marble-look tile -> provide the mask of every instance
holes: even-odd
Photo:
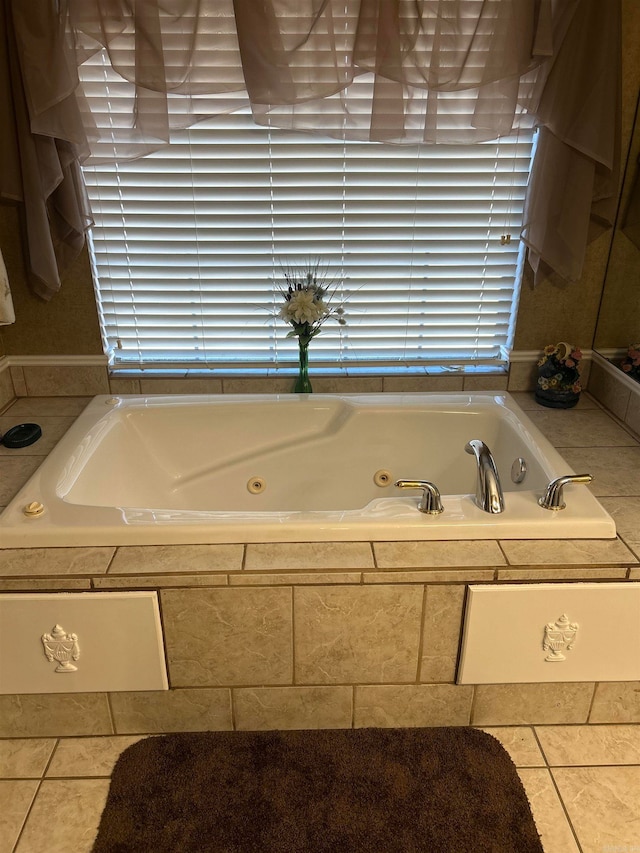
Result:
[[[475,726],[529,725],[551,723],[586,723],[594,688],[592,683],[528,683],[524,684],[505,684],[477,685],[472,722]]]
[[[15,394],[10,369],[0,370],[0,411],[15,398]]]
[[[0,578],[0,590],[4,592],[31,592],[88,590],[92,589],[92,580],[89,578],[75,578],[71,577],[63,578],[30,578]]]
[[[16,849],[16,853],[89,853],[93,845],[108,792],[109,779],[83,779],[79,780],[45,780],[39,790]]]
[[[29,366],[23,365],[23,372],[29,396],[90,396],[110,393],[106,366],[80,365],[69,366],[55,365],[48,367],[43,365]]]
[[[340,394],[352,394],[381,393],[383,389],[383,381],[382,376],[314,376],[313,369],[310,370],[310,376],[314,391],[315,393]]]
[[[527,392],[531,392],[535,389],[537,380],[537,362],[512,362],[509,367],[508,389],[511,394]]]
[[[110,777],[114,764],[123,750],[140,740],[142,736],[114,736],[109,737],[64,738],[59,741],[52,760],[47,770],[46,777]]]
[[[296,686],[292,687],[249,688],[234,688],[233,696],[236,730],[273,730],[350,728],[352,723],[352,688],[345,686],[333,686],[311,687]]]
[[[294,590],[295,650],[296,683],[302,684],[414,682],[417,673],[423,591],[421,586],[390,585],[362,587],[299,587]]]
[[[419,675],[419,680],[426,683],[441,682],[454,682],[455,676],[465,590],[464,585],[428,585],[426,591],[426,597],[423,630],[422,652]]]
[[[539,566],[549,564],[560,567],[567,565],[614,564],[629,566],[637,563],[637,559],[619,539],[567,539],[561,540],[501,540],[500,544],[511,566]]]
[[[122,546],[118,548],[109,568],[109,574],[136,574],[141,575],[155,573],[161,574],[166,572],[177,573],[183,572],[187,573],[228,571],[242,569],[244,546],[240,544],[213,544],[211,545],[169,545],[147,546]]]
[[[631,394],[628,407],[624,421],[626,425],[638,435],[640,435],[640,393],[638,394]]]
[[[545,853],[581,853],[576,843],[571,826],[568,821],[554,785],[550,773],[547,769],[531,768],[518,768],[518,772],[530,804],[535,823],[541,838]]]
[[[15,418],[38,417],[77,417],[86,407],[93,397],[81,396],[83,397],[21,397],[15,401],[5,415]]]
[[[22,367],[18,365],[19,366],[10,366],[10,372],[14,391],[17,397],[25,397],[28,395],[28,391]]]
[[[109,376],[109,383],[110,393],[114,395],[125,395],[130,394],[137,395],[141,393],[140,382],[140,378],[130,377],[125,377]]]
[[[640,723],[640,681],[632,681],[628,682],[609,682],[597,684],[593,703],[589,719],[589,723]]]
[[[431,376],[427,375],[419,376],[383,376],[383,391],[399,393],[434,392],[463,391],[463,374],[452,376]]]
[[[379,569],[410,568],[429,568],[481,566],[501,566],[506,564],[504,557],[495,541],[472,540],[470,541],[418,541],[396,542],[373,542],[376,564]]]
[[[630,390],[596,362],[593,361],[589,379],[589,392],[605,407],[622,420],[625,415],[628,406],[630,395]]]
[[[505,580],[554,581],[562,580],[571,581],[581,580],[586,581],[591,581],[605,579],[626,579],[628,570],[624,568],[605,568],[585,566],[573,569],[562,566],[557,566],[553,568],[543,569],[527,568],[523,569],[517,568],[508,568],[497,570],[497,581]]]
[[[139,381],[141,394],[217,394],[222,393],[222,379],[213,377],[191,378],[186,377],[176,378],[148,378],[142,377]]]
[[[640,495],[640,447],[600,447],[598,448],[566,448],[561,452],[564,458],[575,471],[592,473],[594,480],[588,487],[597,496],[613,496]]]
[[[2,805],[0,812],[0,850],[11,853],[17,840],[35,796],[39,782],[35,780],[0,780],[0,801]]]
[[[581,726],[540,726],[535,729],[549,766],[610,765],[640,764],[640,727],[632,725],[585,725]]]
[[[266,377],[224,377],[222,381],[224,394],[258,394],[262,393],[275,394],[286,394],[292,392],[295,381],[293,374],[290,376]]]
[[[605,851],[636,851],[640,845],[640,766],[614,767],[555,768],[551,771],[572,824],[583,853],[601,853]]]
[[[469,374],[464,376],[463,383],[463,388],[464,392],[488,391],[502,392],[507,390],[509,378],[507,373],[497,375],[473,375]]]
[[[542,411],[550,411],[537,402],[534,391],[510,391],[510,394],[519,407],[528,414],[531,411],[537,412]],[[601,410],[597,403],[592,396],[583,391],[580,396],[578,402],[572,411],[579,410]]]
[[[75,420],[73,416],[57,417],[50,416],[42,417],[37,415],[37,422],[42,430],[42,436],[34,443],[24,448],[10,448],[0,445],[0,457],[14,458],[21,456],[42,456],[49,453],[62,437]],[[10,413],[0,418],[0,434],[3,434],[12,427],[25,421],[14,416]]]
[[[365,569],[374,567],[372,551],[369,543],[361,542],[347,542],[343,543],[327,542],[310,543],[284,543],[250,544],[246,546],[245,570],[255,570],[278,571],[293,569]]]
[[[0,737],[55,737],[112,734],[112,727],[106,695],[99,693],[76,693],[74,694],[46,694],[0,695]]]
[[[115,547],[60,547],[62,548],[0,549],[0,576],[6,577],[56,575],[94,575],[105,574],[115,551]]]
[[[206,688],[141,692],[125,692],[113,693],[110,697],[115,729],[119,734],[136,733],[155,733],[189,731],[220,731],[233,729],[230,691],[225,688]]]
[[[485,727],[483,730],[497,739],[506,750],[517,767],[542,767],[546,766],[536,738],[531,727],[517,726],[507,726],[505,727]]]
[[[0,461],[0,505],[6,506],[14,496],[43,462],[46,456],[19,456],[15,457],[1,456]]]
[[[432,726],[460,726],[469,724],[474,687],[443,684],[428,685],[373,685],[359,686],[355,687],[354,712],[354,727],[409,727]]]
[[[640,548],[640,525],[638,521],[640,517],[640,496],[631,496],[627,497],[604,497],[599,500],[605,509],[614,519],[618,535],[637,555]]]
[[[16,739],[0,740],[0,778],[40,778],[43,774],[56,744],[56,738],[14,738]]]
[[[226,574],[218,572],[211,574],[191,575],[173,574],[169,573],[160,575],[156,574],[144,575],[107,575],[103,577],[96,577],[92,579],[92,586],[97,589],[148,589],[198,587],[209,587],[228,586],[229,580]]]
[[[289,684],[292,678],[292,619],[291,592],[290,588],[264,587],[260,588],[230,588],[191,590],[162,590],[161,595],[168,662],[172,686],[227,686],[257,684],[266,685]]]
[[[631,435],[602,410],[564,410],[542,409],[541,406],[539,410],[526,412],[530,419],[555,447],[563,449],[569,447],[593,447],[634,446],[638,444]]]
[[[425,583],[429,584],[442,582],[455,583],[490,581],[494,579],[495,569],[468,568],[460,570],[453,569],[447,570],[429,569],[422,571],[405,571],[399,570],[363,572],[363,583],[368,584],[391,583]]]
[[[229,582],[231,586],[289,585],[310,584],[322,585],[329,584],[360,584],[362,577],[361,572],[326,572],[319,571],[315,572],[286,572],[274,574],[250,573],[245,573],[230,575]]]

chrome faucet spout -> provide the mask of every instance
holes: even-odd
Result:
[[[494,458],[488,446],[482,440],[474,439],[466,443],[465,452],[475,455],[477,466],[477,473],[475,503],[483,510],[492,514],[504,512],[504,499],[500,480]]]

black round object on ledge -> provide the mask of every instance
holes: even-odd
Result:
[[[34,443],[41,437],[42,433],[41,427],[37,424],[33,423],[23,423],[10,428],[1,439],[1,443],[8,448],[21,448],[26,447]]]

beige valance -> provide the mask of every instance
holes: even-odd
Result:
[[[506,136],[524,126],[542,128],[527,201],[523,237],[529,248],[531,264],[540,272],[550,267],[570,281],[580,277],[586,242],[597,230],[611,225],[618,190],[620,105],[620,0],[351,0],[59,0],[57,12],[50,0],[1,0],[8,49],[0,70],[2,92],[9,100],[0,143],[9,158],[0,186],[3,197],[22,200],[27,215],[31,266],[40,294],[51,295],[59,286],[59,271],[78,248],[90,220],[79,164],[86,159],[135,158],[171,140],[171,129],[249,105],[257,124],[300,129],[341,138],[395,143],[466,143]],[[131,109],[124,114],[98,114],[88,98],[101,76],[128,91]],[[90,57],[100,57],[82,86],[78,85],[77,67]]]

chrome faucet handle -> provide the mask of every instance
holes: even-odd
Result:
[[[444,511],[439,490],[434,484],[428,481],[420,480],[406,480],[400,479],[393,484],[400,489],[422,489],[423,493],[418,505],[419,511],[428,514],[439,514]]]
[[[546,489],[544,496],[538,500],[539,505],[545,509],[554,511],[558,511],[563,509],[567,506],[563,499],[563,486],[570,484],[575,484],[590,483],[593,479],[592,474],[582,474],[578,475],[566,475],[556,478],[549,483]]]

